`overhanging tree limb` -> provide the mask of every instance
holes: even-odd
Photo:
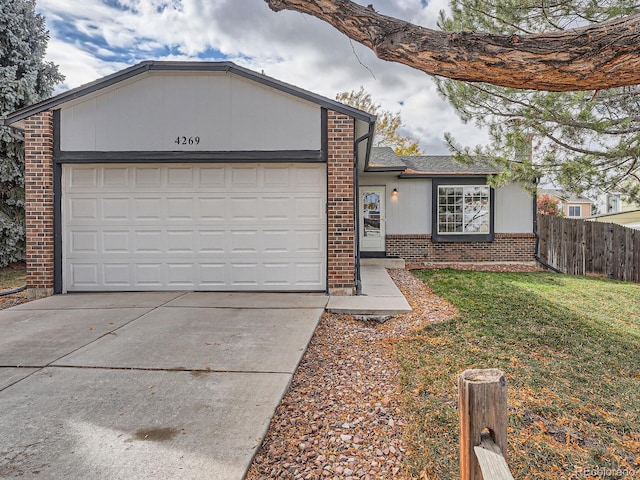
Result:
[[[446,32],[429,29],[375,12],[372,7],[365,7],[348,0],[265,0],[273,11],[292,10],[308,14],[325,21],[350,38],[372,49],[379,58],[404,64],[429,74],[471,82],[485,82],[506,87],[552,91],[598,90],[640,84],[640,15],[636,14],[561,32],[515,35],[504,35],[469,32]]]

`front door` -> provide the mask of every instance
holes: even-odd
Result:
[[[366,252],[385,252],[385,223],[386,219],[385,208],[385,186],[360,186],[360,243],[361,251]]]

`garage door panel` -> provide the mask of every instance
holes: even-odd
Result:
[[[296,253],[306,253],[316,255],[321,254],[323,250],[324,238],[324,232],[319,229],[314,230],[295,230],[294,235]]]
[[[230,170],[231,190],[242,189],[246,189],[248,188],[254,191],[258,190],[258,168],[251,166],[246,167],[231,167]]]
[[[68,177],[70,187],[77,190],[84,190],[94,191],[98,186],[98,168],[94,167],[78,167],[73,170]]]
[[[188,288],[193,288],[195,284],[194,279],[194,265],[191,263],[177,263],[171,262],[166,264],[167,278],[167,284],[170,286]]]
[[[222,262],[216,263],[202,262],[197,265],[199,272],[200,281],[199,282],[201,288],[214,287],[217,289],[224,289],[227,285],[226,281],[227,275],[226,271],[228,266]]]
[[[224,254],[226,251],[226,232],[223,230],[202,230],[198,231],[199,245],[198,252],[200,255],[205,254]]]
[[[125,263],[107,264],[102,265],[102,270],[104,273],[104,285],[111,287],[127,287],[131,286],[131,264]]]
[[[326,285],[326,170],[324,166],[283,164],[276,166],[183,166],[65,166],[63,173],[63,289],[68,290],[262,290],[275,291],[298,290],[324,290]],[[300,178],[321,178],[320,193],[314,193],[295,183]]]
[[[162,215],[166,210],[163,200],[159,195],[154,197],[142,198],[133,198],[134,208],[132,218],[135,221],[156,221],[162,219]]]
[[[70,244],[69,248],[71,253],[86,254],[97,254],[99,249],[98,242],[99,232],[90,230],[86,231],[77,231],[71,232],[69,236]]]
[[[291,170],[285,166],[281,167],[265,167],[264,172],[264,186],[267,188],[288,188],[290,185],[291,174],[290,176]]]
[[[142,188],[162,188],[162,168],[142,167],[136,168],[135,166],[133,170],[134,176],[133,189]]]
[[[192,230],[188,230],[184,231],[180,230],[167,230],[167,253],[172,254],[192,254],[198,250],[197,245],[197,238]]]
[[[134,255],[149,254],[159,254],[163,253],[163,241],[164,237],[161,230],[146,230],[142,231],[134,231],[134,247],[133,251]]]
[[[69,205],[69,217],[71,221],[91,220],[96,221],[98,220],[98,202],[96,198],[75,198],[70,200]]]
[[[192,221],[194,216],[194,199],[189,197],[174,197],[170,198],[167,198],[167,220],[181,220]]]
[[[212,187],[220,189],[225,187],[225,174],[226,170],[225,167],[202,167],[197,170],[196,177],[198,180],[198,185],[201,187]]]
[[[101,217],[103,221],[128,221],[131,215],[130,204],[130,199],[121,197],[115,198],[102,198],[102,213]]]
[[[197,206],[198,218],[203,222],[220,222],[225,220],[225,207],[226,199],[221,196],[219,197],[211,197],[197,198],[195,202]]]
[[[129,168],[111,167],[111,168],[102,170],[103,174],[103,181],[102,186],[112,190],[116,189],[125,190],[130,188],[131,171]]]
[[[171,167],[167,169],[167,182],[168,186],[172,187],[179,186],[185,186],[191,188],[194,186],[194,172],[193,168],[189,167]]]
[[[289,220],[289,215],[291,204],[291,197],[285,196],[280,197],[264,198],[262,203],[263,213],[263,219],[266,221],[273,221],[277,222]]]
[[[258,253],[258,232],[254,230],[233,230],[229,232],[231,246],[229,250],[232,255],[243,254],[249,254],[254,255]]]
[[[133,265],[134,277],[134,285],[153,287],[161,287],[166,284],[166,276],[163,271],[163,264],[159,262],[154,263],[137,263]]]
[[[103,230],[101,234],[102,242],[102,252],[106,254],[126,254],[130,252],[132,243],[131,240],[131,233],[126,230]]]
[[[73,286],[80,288],[95,288],[100,286],[99,269],[99,263],[75,263],[70,265],[70,280]]]
[[[268,254],[275,254],[280,253],[285,254],[295,250],[295,248],[292,248],[293,240],[290,235],[290,230],[286,229],[281,230],[262,230],[262,252]]]
[[[232,222],[242,221],[245,222],[257,222],[260,206],[258,199],[253,196],[239,197],[235,197],[231,197],[228,201],[228,219]]]
[[[295,209],[295,218],[296,222],[304,221],[319,222],[324,216],[324,204],[322,200],[318,198],[310,197],[297,196],[294,201]]]
[[[324,267],[320,262],[307,262],[299,261],[294,264],[296,283],[301,286],[316,287],[323,283]]]
[[[258,287],[260,278],[259,277],[258,262],[248,262],[232,261],[230,264],[231,273],[230,278],[232,287]]]

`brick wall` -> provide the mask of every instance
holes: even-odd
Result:
[[[30,295],[37,297],[51,295],[53,291],[54,261],[54,228],[53,219],[54,215],[53,184],[53,122],[52,113],[48,111],[31,116],[25,120],[25,196],[27,285]]]
[[[424,235],[386,235],[386,251],[388,256],[396,256],[404,259],[409,263],[432,262],[534,262],[535,246],[535,234],[511,234],[497,233],[493,242],[432,242],[430,234]]]
[[[354,162],[354,143],[355,127],[353,118],[330,110],[328,116],[328,270],[328,288],[330,293],[352,295],[354,291],[355,279],[355,237],[354,202]]]

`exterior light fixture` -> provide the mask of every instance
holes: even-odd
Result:
[[[391,195],[393,196],[391,197],[396,197],[398,196],[398,192],[397,188],[394,188]]]

